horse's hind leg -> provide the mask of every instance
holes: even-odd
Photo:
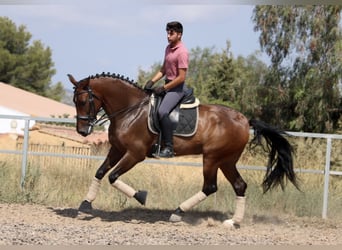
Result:
[[[197,193],[193,196],[182,203],[180,205],[171,216],[169,220],[172,222],[178,222],[182,220],[182,216],[185,212],[189,210],[204,200],[210,195],[216,192],[217,190],[217,172],[218,168],[217,165],[217,161],[209,160],[207,159],[209,158],[204,158],[203,165],[203,169],[204,183],[201,191]]]
[[[239,226],[243,219],[245,210],[245,201],[246,203],[245,193],[247,186],[246,182],[243,180],[241,176],[237,170],[235,163],[232,167],[232,165],[224,165],[226,166],[220,168],[224,175],[231,184],[233,188],[236,195],[235,211],[233,216],[232,219],[231,219],[224,221],[224,225],[230,227],[239,227]]]

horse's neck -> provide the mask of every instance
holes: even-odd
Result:
[[[101,89],[105,107],[107,114],[112,114],[134,105],[136,105],[143,101],[146,96],[143,91],[135,87],[128,84],[122,83],[114,83],[112,84],[103,85],[102,89]]]

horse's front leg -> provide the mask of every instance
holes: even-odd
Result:
[[[110,174],[109,177],[109,181],[112,186],[123,193],[128,197],[131,198],[135,198],[140,204],[145,205],[146,201],[147,193],[147,191],[141,190],[136,190],[127,184],[122,181],[118,179],[121,175],[125,173],[136,165],[137,163],[142,161],[146,157],[142,156],[140,157],[129,152],[126,152],[126,153],[120,160],[117,164],[114,169]]]
[[[101,181],[111,168],[116,165],[116,164],[120,159],[122,155],[121,155],[116,151],[114,147],[112,147],[109,152],[105,160],[98,169],[89,187],[88,193],[86,194],[85,198],[81,204],[79,208],[79,211],[86,212],[91,210],[92,209],[92,205],[91,204],[95,199],[100,188]]]

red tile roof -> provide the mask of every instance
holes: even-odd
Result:
[[[69,119],[75,117],[76,113],[75,107],[58,102],[53,100],[12,86],[11,85],[0,82],[0,106],[26,114],[30,116],[39,117],[57,117],[55,118],[63,117],[67,114]],[[95,131],[90,135],[86,137],[83,137],[76,132],[76,128],[67,128],[60,126],[54,126],[42,125],[39,129],[40,132],[69,139],[78,142],[88,144],[93,144],[97,145],[108,142],[108,137],[107,132],[101,132]]]
[[[75,107],[61,103],[45,97],[20,89],[4,83],[0,82],[0,106],[2,106],[14,110],[36,117],[57,117],[66,117],[71,118],[75,117],[76,113]]]

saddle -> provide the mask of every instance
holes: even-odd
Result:
[[[193,93],[193,89],[189,89],[186,94],[171,112],[169,115],[171,121],[173,125],[173,134],[177,136],[189,137],[194,135],[197,131],[198,119],[198,112],[199,100],[195,97]],[[160,134],[160,128],[158,116],[158,112],[157,112],[163,98],[164,97],[152,94],[150,98],[149,107],[148,123],[148,127],[151,132],[155,134]]]

